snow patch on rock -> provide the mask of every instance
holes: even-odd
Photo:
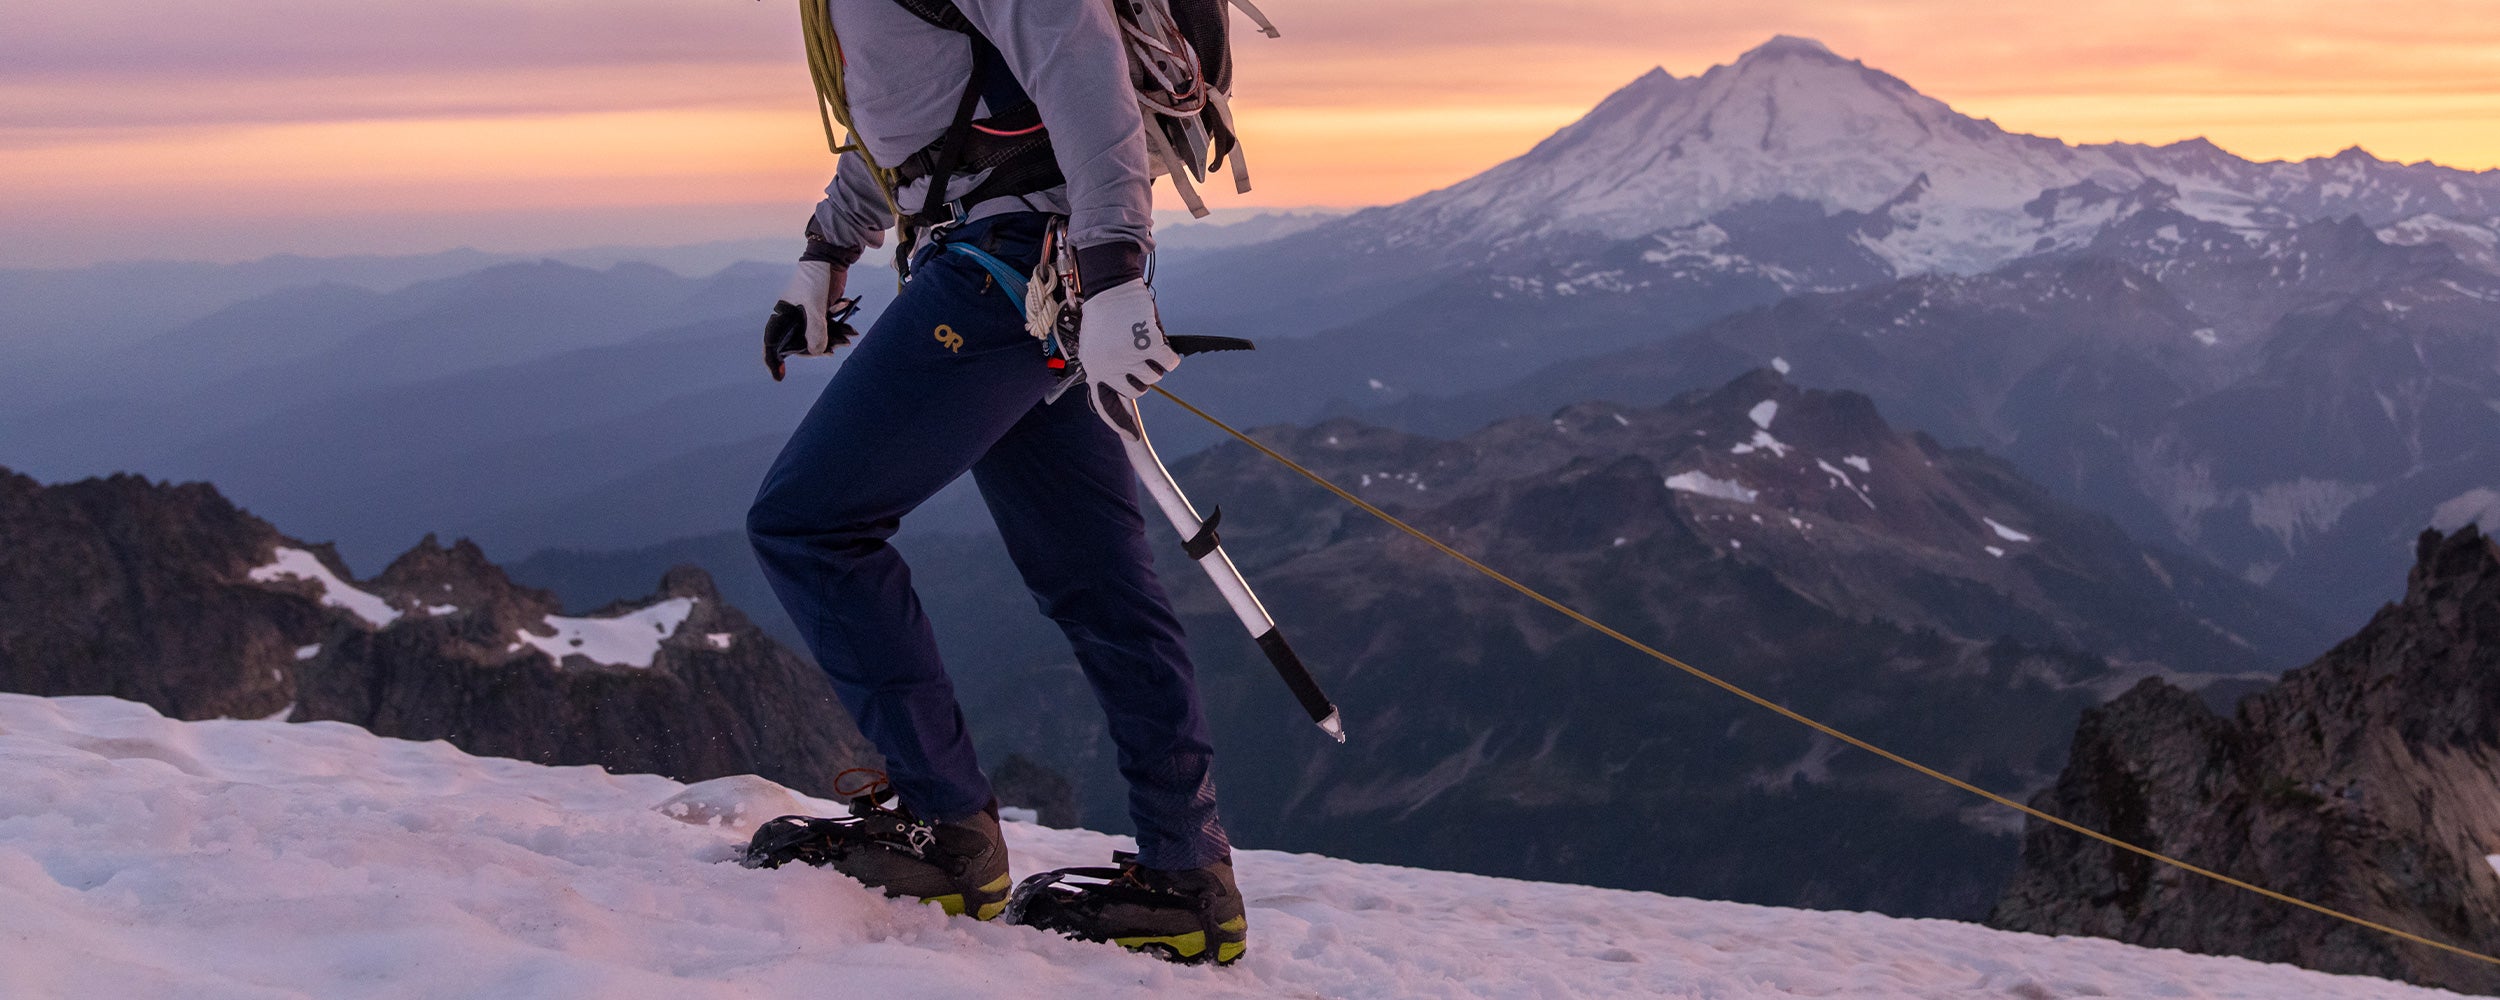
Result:
[[[691,613],[696,599],[684,596],[663,601],[636,611],[610,618],[575,618],[548,614],[543,621],[555,634],[542,636],[522,629],[515,633],[519,641],[513,651],[524,645],[539,649],[560,666],[567,656],[580,656],[601,665],[648,669],[655,661],[662,643],[673,635]]]
[[[2478,487],[2441,504],[2433,510],[2430,526],[2443,532],[2453,532],[2469,524],[2478,524],[2487,532],[2500,532],[2500,490]]]
[[[1676,474],[1666,478],[1663,483],[1668,489],[1743,503],[1754,503],[1759,496],[1759,492],[1732,480],[1717,478],[1695,470]]]
[[[1843,486],[1871,509],[1876,509],[1876,505],[1862,488],[1855,483],[1848,473],[1832,465],[1827,461],[1817,459],[1816,463],[1819,469],[1831,478],[1830,485]]]
[[[1757,451],[1767,451],[1778,457],[1785,458],[1791,447],[1770,434],[1767,430],[1756,429],[1750,441],[1734,445],[1730,449],[1730,454],[1741,455],[1751,454]]]
[[[2032,536],[2016,530],[1990,518],[1982,517],[1983,523],[1999,538],[2009,542],[2026,543],[2034,541]]]
[[[322,605],[344,609],[377,628],[387,627],[402,616],[380,596],[353,587],[334,573],[312,552],[288,547],[278,547],[270,564],[250,570],[249,579],[263,583],[292,579],[313,581],[322,588]]]

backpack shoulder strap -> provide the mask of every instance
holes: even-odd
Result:
[[[974,33],[975,57],[971,73],[951,122],[936,148],[935,158],[929,175],[927,195],[919,214],[921,219],[932,222],[945,218],[941,213],[947,202],[946,194],[952,177],[959,166],[970,143],[977,106],[983,93],[985,80],[989,73],[988,60],[981,58],[979,52],[986,44]]]
[[[933,26],[946,30],[969,35],[978,33],[963,13],[951,0],[894,0],[898,5],[908,12]]]

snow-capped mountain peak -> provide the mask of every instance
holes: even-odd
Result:
[[[2008,133],[1989,122],[1964,116],[1903,82],[1808,39],[1780,35],[1727,64],[1686,79],[1655,69],[1611,96],[1586,116],[1521,157],[1459,185],[1400,206],[1486,238],[1565,230],[1629,238],[1688,223],[1729,207],[1784,196],[1820,202],[1828,210],[1872,211],[1893,202],[1922,175],[1950,198],[2016,207],[2049,188],[2075,183],[2092,175],[2061,142]]]
[[[1899,274],[1982,271],[2040,250],[2082,246],[2094,230],[2027,209],[2049,192],[2089,185],[2111,192],[2133,192],[2155,180],[2173,188],[2181,212],[2252,236],[2307,221],[2355,214],[2378,226],[2429,213],[2479,221],[2500,214],[2500,171],[2476,174],[2427,164],[2395,165],[2355,148],[2303,163],[2251,163],[2201,138],[2156,147],[2134,144],[2083,146],[2015,132],[1964,114],[1891,75],[1806,38],[1782,35],[1695,77],[1678,77],[1662,68],[1647,72],[1526,153],[1456,185],[1356,218],[1352,230],[1390,247],[1493,247],[1566,233],[1626,240],[1701,222],[1722,211],[1783,199],[1814,203],[1828,213],[1855,212],[1889,217],[1861,242]]]
[[[1771,59],[1795,56],[1824,59],[1835,62],[1842,62],[1841,58],[1820,41],[1805,37],[1780,34],[1740,57],[1740,61],[1762,59]]]

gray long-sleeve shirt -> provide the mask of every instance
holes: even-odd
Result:
[[[1027,197],[1029,205],[1068,216],[1070,243],[1079,249],[1120,241],[1151,249],[1151,179],[1144,129],[1115,17],[1102,0],[953,0],[966,17],[1000,52],[1047,128],[1066,185]],[[943,136],[972,73],[973,57],[969,39],[921,20],[892,0],[824,0],[841,45],[844,80],[857,137],[880,164],[894,165]],[[816,212],[816,233],[837,248],[877,246],[896,220],[865,162],[845,155]],[[902,205],[917,205],[925,196],[925,180],[897,192]],[[949,197],[964,194],[980,178],[967,174],[950,185]]]

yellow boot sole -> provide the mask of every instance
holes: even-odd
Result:
[[[1175,960],[1184,963],[1194,963],[1204,960],[1207,952],[1207,935],[1202,931],[1193,931],[1182,935],[1115,938],[1112,943],[1133,951],[1160,950]],[[1246,952],[1246,941],[1241,936],[1228,940],[1218,940],[1213,957],[1214,964],[1225,965],[1234,962]],[[1218,925],[1218,930],[1242,936],[1246,931],[1246,917],[1237,917]]]
[[[967,905],[967,894],[949,894],[924,898],[922,902],[938,905],[948,916],[968,915],[979,921],[990,921],[1006,909],[1011,878],[1003,874],[998,878],[969,895],[975,901]]]

